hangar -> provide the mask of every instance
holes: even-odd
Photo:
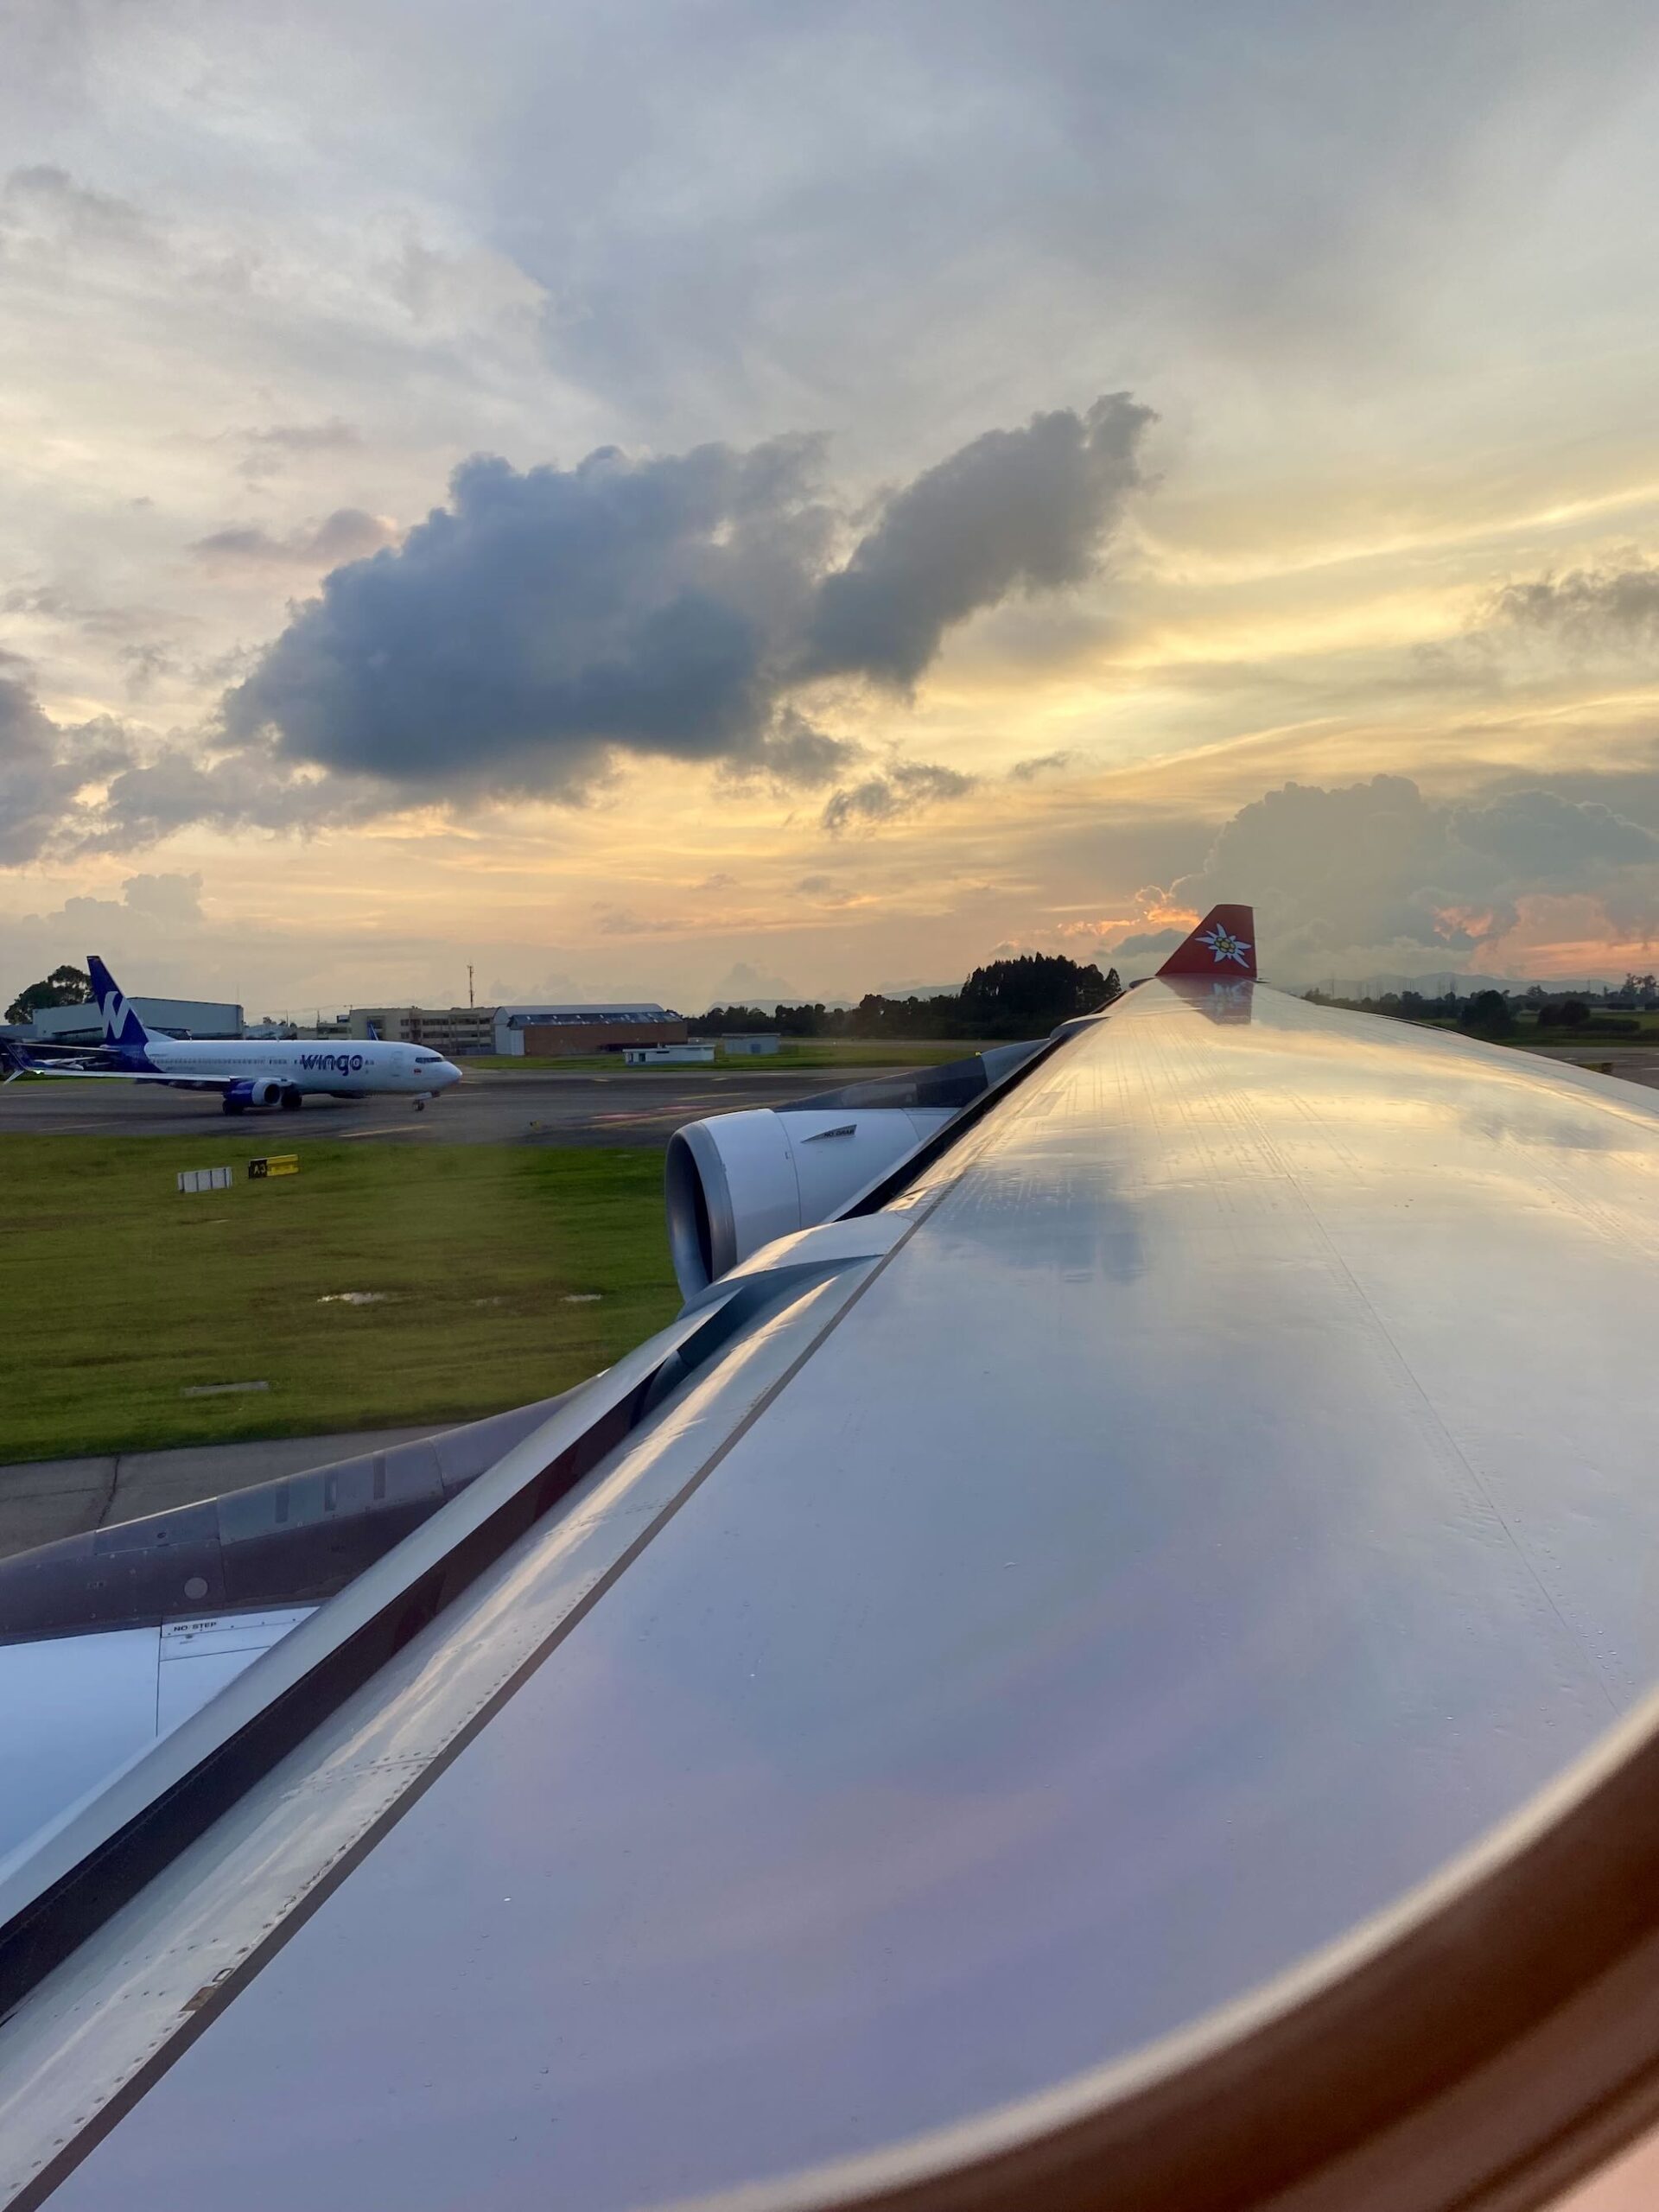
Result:
[[[682,1043],[688,1034],[685,1018],[656,1002],[608,1002],[426,1008],[411,1006],[351,1008],[346,1030],[351,1036],[421,1044],[450,1056],[486,1054],[538,1057],[587,1054],[632,1045]]]
[[[166,1035],[197,1039],[240,1039],[245,1028],[244,1010],[240,1004],[135,995],[127,1001],[148,1031]],[[37,1009],[29,1027],[19,1033],[30,1041],[64,1045],[102,1042],[102,1018],[96,1002]]]

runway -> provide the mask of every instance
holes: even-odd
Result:
[[[338,1099],[312,1096],[297,1114],[252,1111],[227,1122],[214,1099],[148,1084],[19,1082],[0,1088],[0,1138],[6,1134],[199,1137],[234,1129],[238,1138],[281,1150],[297,1140],[616,1147],[664,1146],[677,1128],[705,1116],[803,1098],[874,1077],[902,1076],[903,1068],[825,1067],[810,1070],[620,1070],[613,1073],[471,1070],[461,1085],[418,1113],[406,1098]],[[1659,1089],[1659,1052],[1642,1047],[1605,1050],[1554,1047],[1544,1056],[1580,1067],[1607,1068],[1626,1081]]]
[[[356,1101],[310,1096],[298,1113],[252,1112],[228,1120],[213,1098],[145,1084],[16,1082],[0,1089],[0,1137],[7,1134],[196,1137],[226,1133],[280,1151],[298,1140],[580,1146],[664,1146],[674,1129],[706,1115],[800,1099],[868,1076],[903,1073],[902,1070],[714,1071],[690,1068],[672,1071],[619,1070],[615,1074],[470,1071],[461,1085],[417,1113],[407,1098],[372,1096]]]

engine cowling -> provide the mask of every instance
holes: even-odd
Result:
[[[671,1246],[677,1279],[688,1299],[774,1239],[825,1222],[952,1117],[956,1108],[910,1108],[754,1109],[713,1116],[686,1125],[670,1140],[666,1166],[666,1196]]]
[[[285,1087],[280,1078],[273,1077],[260,1077],[240,1080],[230,1085],[226,1096],[227,1103],[245,1107],[266,1108],[276,1104]]]

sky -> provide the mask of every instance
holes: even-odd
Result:
[[[1046,0],[764,5],[750,0],[9,0],[0,97],[0,985],[99,950],[128,989],[236,997],[260,1014],[405,1000],[505,999],[835,997],[955,982],[985,958],[1046,950],[1141,972],[1214,900],[1253,901],[1263,973],[1285,983],[1451,971],[1560,979],[1659,965],[1659,16],[1647,0]]]

